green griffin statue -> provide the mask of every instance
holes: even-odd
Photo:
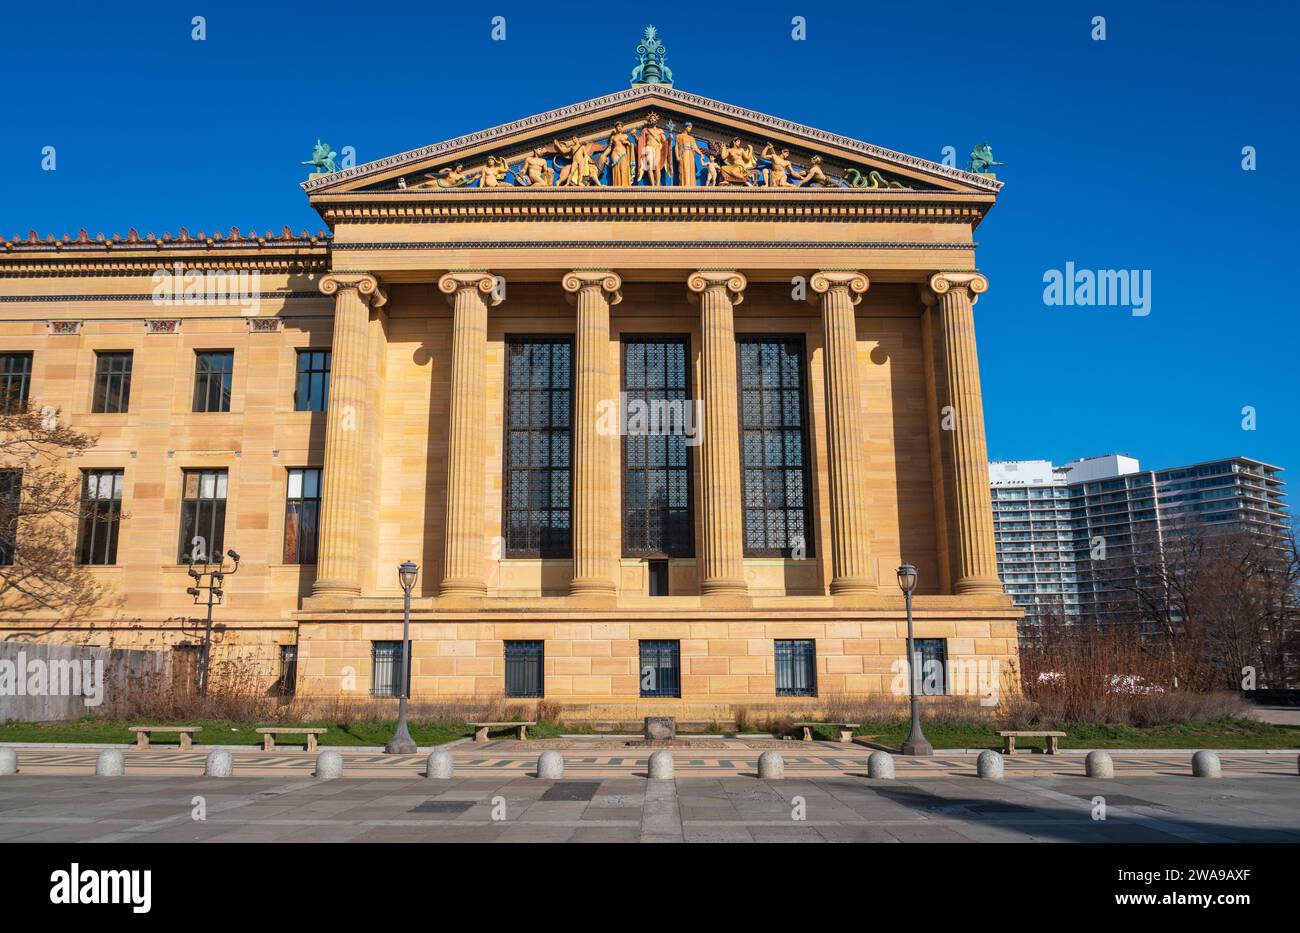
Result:
[[[986,140],[973,148],[970,155],[969,171],[980,173],[988,173],[992,167],[1004,165],[1005,164],[994,160],[992,150]]]
[[[311,160],[300,163],[315,166],[315,171],[311,175],[331,174],[337,171],[337,166],[335,160],[337,153],[331,150],[329,145],[321,142],[319,137],[313,148]]]

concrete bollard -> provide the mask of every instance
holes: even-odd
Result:
[[[449,752],[444,750],[435,750],[428,755],[426,767],[426,779],[449,779],[453,777],[454,769],[453,755]]]
[[[341,753],[336,750],[325,750],[317,754],[315,776],[319,781],[342,778],[344,764]]]
[[[204,771],[204,777],[225,778],[233,775],[233,759],[229,751],[218,749],[210,752],[206,757]]]
[[[558,780],[564,777],[564,759],[559,751],[545,751],[539,756],[537,764],[537,775],[539,779]]]
[[[1004,777],[1004,763],[1002,754],[992,750],[985,750],[979,754],[977,761],[977,773],[979,778],[999,780]]]
[[[784,762],[780,754],[774,751],[767,751],[760,754],[758,761],[758,777],[763,780],[778,780],[784,778]]]
[[[648,769],[649,780],[671,780],[674,776],[674,762],[671,752],[661,750],[653,753],[649,758]]]
[[[1192,771],[1194,777],[1213,778],[1218,778],[1222,776],[1220,760],[1216,753],[1202,750],[1195,752],[1192,758]]]
[[[4,748],[0,750],[0,775],[9,775],[17,773],[17,757],[15,749]]]
[[[886,752],[880,750],[872,752],[868,759],[868,777],[879,779],[895,779],[895,767],[893,756]]]
[[[104,749],[96,759],[95,775],[102,777],[116,777],[124,775],[124,758],[121,751],[117,749]]]
[[[1085,760],[1085,769],[1087,777],[1101,779],[1110,779],[1114,777],[1114,767],[1112,758],[1106,751],[1095,750],[1088,753]]]

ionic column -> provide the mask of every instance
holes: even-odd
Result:
[[[929,288],[935,300],[935,328],[941,348],[935,374],[941,371],[945,379],[937,394],[940,410],[932,415],[941,419],[940,436],[951,472],[945,481],[951,484],[949,519],[956,553],[949,556],[954,593],[1000,593],[1004,590],[997,574],[985,432],[972,306],[989,285],[985,277],[977,273],[936,273],[929,279]]]
[[[868,481],[865,448],[865,432],[861,411],[861,387],[858,369],[857,338],[854,308],[870,285],[867,276],[854,272],[818,272],[809,279],[813,291],[822,295],[823,352],[828,433],[831,528],[832,594],[852,595],[874,593],[878,587],[872,562],[869,536],[867,495]]]
[[[312,596],[360,596],[360,575],[357,508],[363,479],[362,440],[367,412],[367,344],[370,307],[379,308],[388,300],[375,277],[364,273],[327,273],[318,285],[323,294],[335,296],[335,306],[323,481],[317,573]]]
[[[439,595],[476,597],[486,595],[484,572],[485,550],[483,545],[486,387],[485,378],[488,306],[501,303],[495,289],[495,276],[485,272],[457,272],[444,275],[437,285],[453,307],[451,383],[443,571]]]
[[[608,530],[611,514],[611,484],[615,437],[601,434],[598,429],[601,404],[609,401],[610,306],[621,302],[621,278],[609,271],[573,271],[565,276],[562,284],[571,302],[576,303],[576,373],[573,436],[574,440],[573,466],[572,539],[573,573],[570,586],[570,595],[611,597],[615,595],[613,539]]]
[[[699,271],[688,277],[688,289],[700,299],[702,332],[702,384],[703,429],[700,459],[702,466],[702,554],[699,562],[701,594],[707,596],[747,596],[743,564],[743,522],[736,366],[736,347],[733,307],[741,302],[747,281],[739,272],[717,272]]]

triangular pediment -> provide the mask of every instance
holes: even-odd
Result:
[[[824,191],[841,189],[996,194],[1001,184],[990,176],[975,174],[660,85],[645,85],[307,180],[302,186],[310,195],[367,194],[399,191],[466,191],[484,187],[534,188],[559,187],[594,189],[652,185],[656,175],[662,186],[730,189],[794,187]]]

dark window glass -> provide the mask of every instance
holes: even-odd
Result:
[[[675,640],[639,641],[640,667],[640,696],[645,697],[680,697],[680,657],[679,642]]]
[[[913,666],[913,676],[917,679],[916,692],[921,695],[943,695],[947,693],[946,662],[946,639],[914,639],[915,650]]]
[[[277,692],[284,696],[290,696],[296,694],[297,658],[297,645],[281,645],[279,650],[280,658],[280,676],[277,685]]]
[[[14,560],[14,550],[16,545],[21,493],[22,470],[0,470],[0,565],[12,565]]]
[[[693,431],[699,428],[692,415],[688,422],[689,390],[686,338],[624,336],[622,373],[625,404],[623,514],[623,536],[624,554],[688,557],[693,554],[692,502],[687,427]]]
[[[321,470],[315,468],[289,469],[288,475],[285,516],[283,562],[287,564],[316,564],[319,521],[321,501]]]
[[[10,413],[24,410],[28,404],[33,357],[33,353],[8,353],[0,354],[0,413]]]
[[[402,653],[402,641],[374,641],[372,645],[372,695],[376,697],[393,698],[400,698],[402,685],[400,658]],[[410,680],[411,660],[408,654],[406,666],[406,674],[408,693]]]
[[[295,394],[295,409],[299,411],[311,411],[322,412],[327,409],[332,355],[330,350],[318,350],[306,349],[297,351],[297,370]]]
[[[802,340],[795,338],[738,337],[745,542],[746,556],[792,556],[797,549],[805,556],[812,555],[810,470],[807,446],[806,401]]]
[[[544,641],[504,641],[506,692],[506,697],[525,698],[544,697]]]
[[[572,360],[571,341],[567,338],[510,338],[507,357],[505,509],[507,557],[566,557],[571,555],[571,468]]]
[[[233,351],[197,351],[193,405],[193,412],[230,412],[233,369]]]
[[[816,657],[814,640],[776,640],[774,644],[775,656],[776,690],[777,696],[816,696]]]
[[[182,505],[178,558],[179,563],[202,563],[206,561],[219,562],[224,551],[224,532],[227,498],[227,470],[185,470],[183,474]]]
[[[96,352],[96,369],[92,407],[94,413],[124,413],[128,411],[131,385],[133,354],[130,350],[122,352]]]
[[[669,563],[665,560],[648,561],[648,571],[649,577],[648,596],[669,596]]]
[[[124,474],[122,470],[83,470],[82,507],[78,546],[78,562],[90,565],[113,565],[116,561],[121,512],[122,486]]]

